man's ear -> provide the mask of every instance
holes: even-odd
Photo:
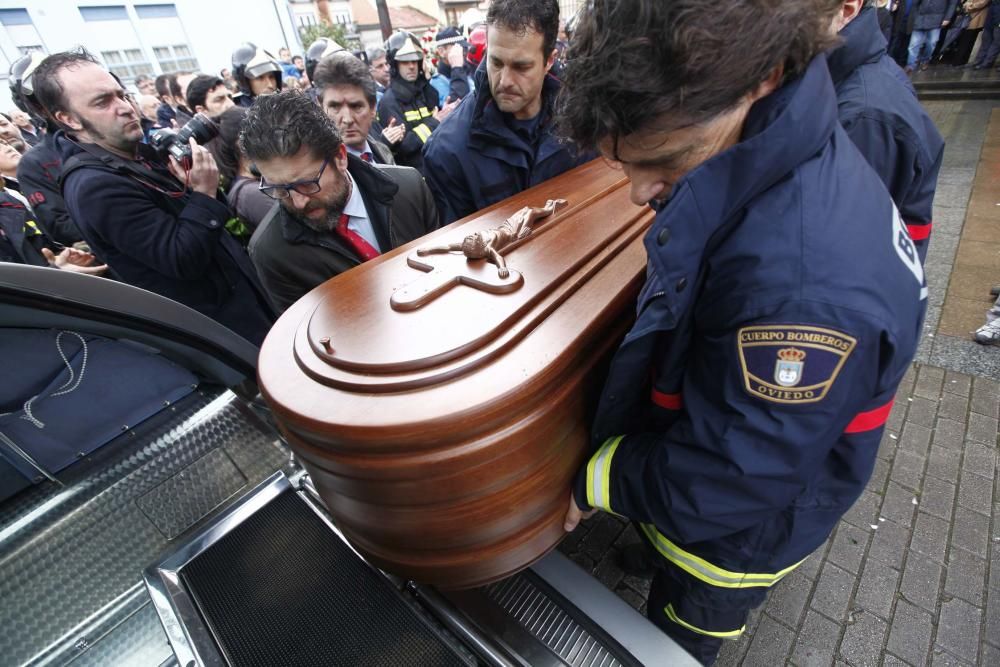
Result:
[[[83,125],[75,115],[67,111],[57,111],[53,116],[56,121],[65,128],[71,131],[79,131],[83,129]]]
[[[546,62],[545,70],[547,74],[551,69],[554,64],[558,54],[558,51],[555,49],[553,49],[550,54]]]
[[[337,154],[334,159],[334,162],[338,170],[342,173],[346,173],[348,167],[347,150],[345,144],[341,143]]]
[[[207,108],[201,105],[195,105],[195,110],[194,108],[195,113],[201,113],[207,115],[208,115],[208,111]]]

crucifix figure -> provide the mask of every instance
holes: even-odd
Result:
[[[407,263],[413,268],[426,273],[421,278],[394,291],[390,300],[393,310],[408,311],[418,309],[457,285],[465,285],[481,291],[497,294],[509,293],[518,289],[524,280],[516,270],[509,270],[500,250],[508,251],[521,240],[530,235],[535,224],[540,220],[550,216],[560,207],[566,204],[566,199],[547,200],[545,207],[524,207],[505,220],[499,228],[489,229],[466,236],[462,242],[447,245],[421,248],[407,258]],[[433,254],[445,254],[433,264],[421,258]],[[489,264],[468,261],[485,259],[498,267],[495,273]]]
[[[422,256],[438,253],[461,251],[468,259],[486,259],[497,265],[499,278],[505,279],[510,275],[500,251],[516,241],[524,238],[530,234],[533,226],[537,221],[552,215],[558,207],[567,203],[565,199],[547,200],[545,207],[524,207],[505,220],[499,228],[485,230],[466,236],[461,243],[417,249],[417,255]]]

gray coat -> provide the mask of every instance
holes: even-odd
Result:
[[[930,30],[941,27],[943,20],[952,20],[958,0],[915,0],[915,6],[910,13],[908,23],[908,33],[917,30]]]
[[[319,284],[363,262],[356,253],[335,234],[314,231],[288,214],[282,206],[276,206],[251,236],[249,247],[250,257],[275,308],[281,312]],[[419,172],[409,167],[387,166],[373,166],[349,154],[347,167],[362,196],[381,248],[393,250],[438,228],[438,216],[433,197]]]

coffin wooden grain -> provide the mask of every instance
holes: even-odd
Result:
[[[627,182],[621,174],[596,160],[327,281],[288,309],[267,336],[259,360],[259,384],[290,444],[309,473],[341,530],[367,558],[390,573],[446,588],[474,587],[508,576],[538,559],[561,541],[571,479],[585,458],[592,396],[601,381],[599,363],[615,348],[632,321],[635,299],[646,269],[642,237],[652,221],[652,211],[629,202]],[[392,301],[435,282],[426,268],[495,280],[496,266],[456,254],[417,257],[417,248],[459,242],[466,234],[496,227],[523,206],[541,206],[558,197],[569,203],[538,225],[528,238],[504,254],[511,272],[521,278],[518,288],[501,295],[458,283],[422,305],[393,308]]]

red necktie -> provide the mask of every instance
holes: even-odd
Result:
[[[352,230],[348,228],[349,217],[345,214],[341,214],[335,231],[362,259],[363,262],[377,257],[380,253],[366,241],[363,237]]]
[[[362,152],[360,156],[362,160],[368,163],[372,163],[372,154],[369,152]]]

